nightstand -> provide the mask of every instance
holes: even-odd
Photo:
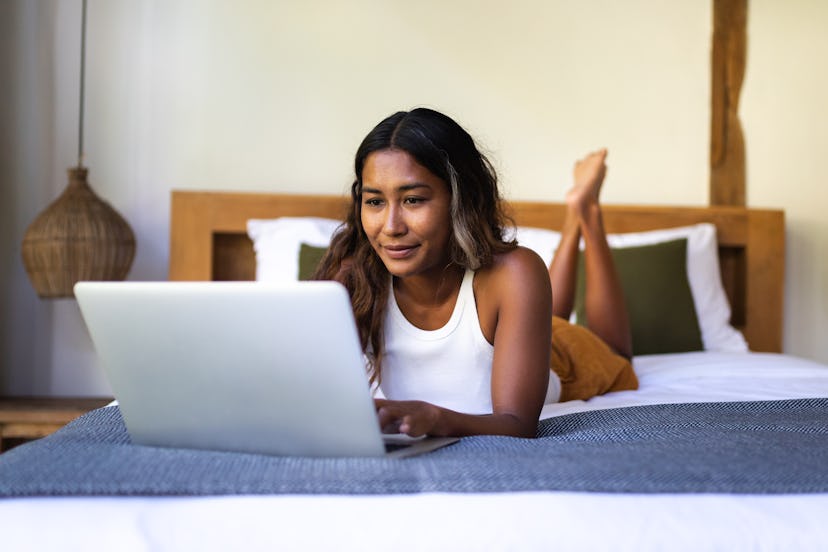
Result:
[[[0,452],[3,452],[22,442],[43,437],[50,434],[81,415],[87,412],[110,403],[113,399],[109,398],[18,397],[0,397]]]

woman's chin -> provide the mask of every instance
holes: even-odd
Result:
[[[412,266],[407,266],[403,263],[397,262],[385,262],[385,266],[387,271],[393,276],[397,278],[403,278],[411,276],[416,274],[418,272],[416,270],[412,270]]]

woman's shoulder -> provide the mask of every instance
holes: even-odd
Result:
[[[476,272],[474,283],[474,292],[482,329],[491,343],[498,324],[512,316],[522,317],[527,313],[536,311],[539,306],[541,310],[548,308],[551,317],[552,292],[548,272],[543,260],[534,251],[521,247],[495,255],[492,263]]]
[[[531,249],[521,246],[517,246],[507,251],[495,254],[491,264],[487,268],[494,272],[504,272],[508,273],[513,271],[536,270],[541,269],[545,272],[546,268],[544,263],[540,256]]]
[[[522,246],[518,246],[513,249],[493,255],[492,263],[478,271],[478,278],[484,286],[494,285],[517,286],[524,284],[534,286],[539,284],[546,285],[549,280],[547,268],[539,255],[532,250]]]

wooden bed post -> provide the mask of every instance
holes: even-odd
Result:
[[[747,0],[713,0],[712,79],[710,165],[710,205],[744,206],[746,193],[745,162],[745,145],[738,113],[738,104],[746,63],[747,23]]]

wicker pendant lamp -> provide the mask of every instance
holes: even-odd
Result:
[[[38,295],[43,298],[73,297],[73,286],[79,280],[123,280],[127,275],[135,253],[134,234],[125,219],[94,193],[87,181],[88,170],[83,165],[83,127],[86,17],[86,0],[83,0],[82,11],[80,101],[78,166],[69,169],[69,183],[61,195],[33,220],[22,239],[22,259],[28,275]]]

